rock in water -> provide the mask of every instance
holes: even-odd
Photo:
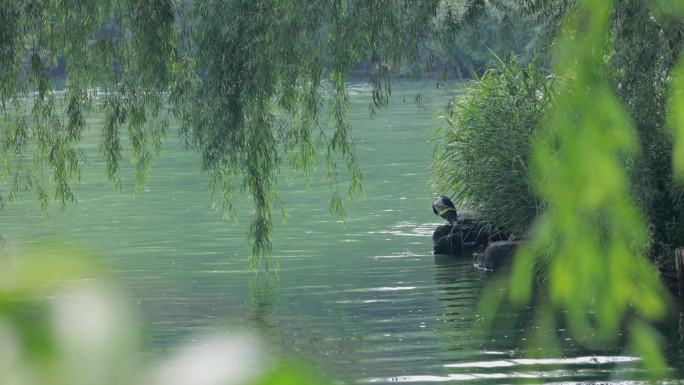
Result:
[[[516,250],[520,246],[521,242],[517,241],[497,241],[489,244],[485,250],[479,267],[488,270],[495,271],[501,267],[509,265]]]
[[[464,253],[464,250],[471,250],[476,247],[487,244],[488,234],[483,226],[469,219],[463,220],[459,219],[458,223],[438,226],[435,230],[432,237],[433,241],[433,253],[438,254],[460,255]]]
[[[461,231],[452,225],[446,224],[437,227],[432,236],[433,244],[433,252],[436,254],[445,254],[454,255],[459,254],[463,251]]]

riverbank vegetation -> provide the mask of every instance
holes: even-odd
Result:
[[[446,126],[436,131],[437,145],[435,152],[433,176],[433,185],[436,190],[453,193],[452,200],[460,207],[466,207],[477,212],[478,220],[489,225],[489,234],[501,229],[522,236],[528,232],[533,221],[543,210],[543,202],[537,197],[531,185],[533,178],[529,171],[531,141],[554,97],[554,79],[535,60],[526,66],[518,64],[517,59],[513,56],[510,60],[490,68],[481,76],[465,86],[461,95],[455,97],[447,109]]]
[[[673,270],[673,249],[681,245],[681,184],[671,165],[677,169],[677,151],[672,140],[678,138],[678,126],[668,125],[668,111],[676,117],[679,111],[677,83],[679,74],[673,73],[679,50],[681,28],[670,8],[653,6],[641,1],[618,1],[613,4],[577,1],[563,22],[549,61],[554,76],[542,80],[559,78],[559,88],[546,109],[527,108],[531,118],[523,121],[530,147],[520,147],[518,136],[497,135],[501,143],[487,136],[491,132],[520,131],[520,112],[514,100],[531,100],[527,89],[510,86],[516,82],[501,82],[500,92],[505,93],[507,102],[503,105],[491,97],[491,78],[484,77],[475,81],[455,103],[455,119],[447,126],[435,167],[438,188],[446,181],[462,203],[482,208],[487,220],[524,231],[532,237],[516,257],[510,281],[509,299],[515,303],[529,303],[537,272],[541,269],[547,282],[539,291],[548,298],[549,307],[539,311],[537,322],[553,328],[559,322],[568,326],[575,336],[591,347],[601,340],[613,341],[622,323],[627,322],[635,349],[649,359],[647,365],[655,372],[664,368],[664,363],[658,358],[656,338],[644,321],[662,318],[666,313],[666,295],[646,260],[648,256],[661,270]],[[518,207],[526,200],[525,188],[531,188],[543,204],[543,210],[534,213],[534,225],[530,228],[511,221],[509,206]],[[514,194],[500,194],[504,189],[494,183],[481,187],[490,176],[519,175],[522,168],[526,177],[504,183]],[[512,69],[501,66],[490,73],[505,73]],[[498,145],[481,146],[483,136]],[[530,216],[521,215],[522,224],[530,224]]]
[[[485,222],[519,234],[527,233],[533,220],[540,212],[540,200],[532,190],[536,177],[528,172],[531,153],[530,140],[541,125],[551,99],[548,92],[558,81],[558,73],[547,72],[547,76],[542,76],[546,64],[554,60],[550,55],[522,70],[518,65],[496,64],[480,78],[466,86],[464,97],[456,97],[450,109],[448,127],[440,131],[434,171],[434,183],[436,190],[453,192],[462,206],[479,210]],[[681,198],[682,186],[675,179],[672,168],[673,154],[672,128],[668,124],[668,92],[672,79],[672,72],[679,50],[680,26],[669,17],[656,19],[652,8],[642,1],[619,1],[611,11],[609,27],[604,37],[609,44],[605,49],[605,60],[597,64],[611,91],[617,95],[635,135],[634,150],[620,161],[629,179],[630,195],[647,221],[648,235],[647,256],[665,273],[674,269],[673,250],[684,244],[684,209]],[[564,84],[575,82],[578,76],[571,74]],[[554,53],[559,56],[565,53],[557,49]],[[561,91],[567,93],[572,88],[566,87]]]

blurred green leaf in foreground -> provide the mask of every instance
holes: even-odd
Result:
[[[228,333],[219,331],[197,338],[197,343],[177,349],[175,354],[153,362],[141,354],[138,335],[124,296],[113,284],[99,274],[96,260],[86,251],[70,247],[52,246],[32,249],[13,255],[0,254],[0,374],[0,385],[48,385],[52,384],[89,385],[143,384],[156,385],[300,385],[319,383],[304,367],[282,364],[269,357],[260,339],[247,332]]]
[[[508,299],[519,306],[538,301],[536,325],[540,334],[553,332],[559,328],[567,328],[578,343],[590,349],[614,345],[624,329],[628,330],[633,352],[644,359],[643,363],[649,374],[657,376],[668,368],[661,354],[657,334],[648,324],[665,316],[668,296],[659,281],[658,275],[644,256],[649,237],[643,216],[632,199],[625,161],[636,151],[637,139],[628,114],[616,95],[604,68],[608,56],[611,15],[615,2],[579,0],[573,13],[566,19],[554,53],[554,73],[564,79],[565,84],[532,143],[531,164],[535,190],[548,206],[538,219],[532,231],[532,240],[522,248],[515,260],[509,283]],[[553,351],[553,339],[533,337],[542,351]],[[484,305],[490,311],[495,308],[492,297],[485,298]],[[544,283],[536,284],[541,276]]]

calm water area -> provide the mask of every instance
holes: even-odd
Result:
[[[6,206],[0,218],[0,232],[13,249],[36,243],[58,241],[83,245],[102,256],[109,273],[127,288],[145,331],[146,344],[152,355],[162,354],[215,328],[257,328],[279,353],[305,361],[337,383],[480,383],[484,384],[527,383],[636,383],[643,375],[636,360],[624,346],[597,352],[579,349],[563,329],[558,331],[563,344],[559,355],[531,361],[526,338],[532,330],[523,317],[504,309],[493,332],[484,331],[476,304],[489,278],[473,267],[471,257],[433,256],[430,235],[439,221],[429,208],[435,196],[428,186],[433,146],[429,134],[450,96],[429,81],[396,83],[390,107],[369,118],[370,89],[363,84],[349,85],[352,99],[351,120],[364,177],[365,199],[359,196],[346,203],[346,218],[343,224],[327,211],[332,188],[322,177],[322,164],[308,183],[299,174],[289,178],[285,166],[281,172],[281,196],[289,214],[286,223],[276,222],[272,251],[280,267],[275,275],[256,274],[248,269],[247,231],[251,206],[247,199],[239,199],[240,222],[226,222],[211,208],[207,177],[200,174],[198,156],[182,151],[171,126],[167,149],[154,164],[147,190],[132,195],[129,187],[118,193],[105,179],[103,162],[97,154],[97,128],[92,129],[85,151],[90,160],[76,189],[79,202],[63,209],[55,205],[47,218],[32,198]],[[668,327],[663,327],[665,352],[672,367],[671,384],[684,377],[684,319],[677,325],[677,315]],[[420,93],[422,109],[413,101]]]

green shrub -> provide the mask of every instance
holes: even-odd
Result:
[[[437,142],[433,172],[433,186],[437,191],[452,196],[457,207],[475,210],[481,220],[495,228],[501,228],[519,235],[524,234],[542,207],[541,201],[534,194],[529,184],[528,165],[530,140],[539,122],[553,97],[553,78],[535,61],[525,67],[520,66],[513,57],[507,61],[488,69],[482,76],[464,87],[462,95],[455,97],[448,107],[447,125],[436,131]]]

